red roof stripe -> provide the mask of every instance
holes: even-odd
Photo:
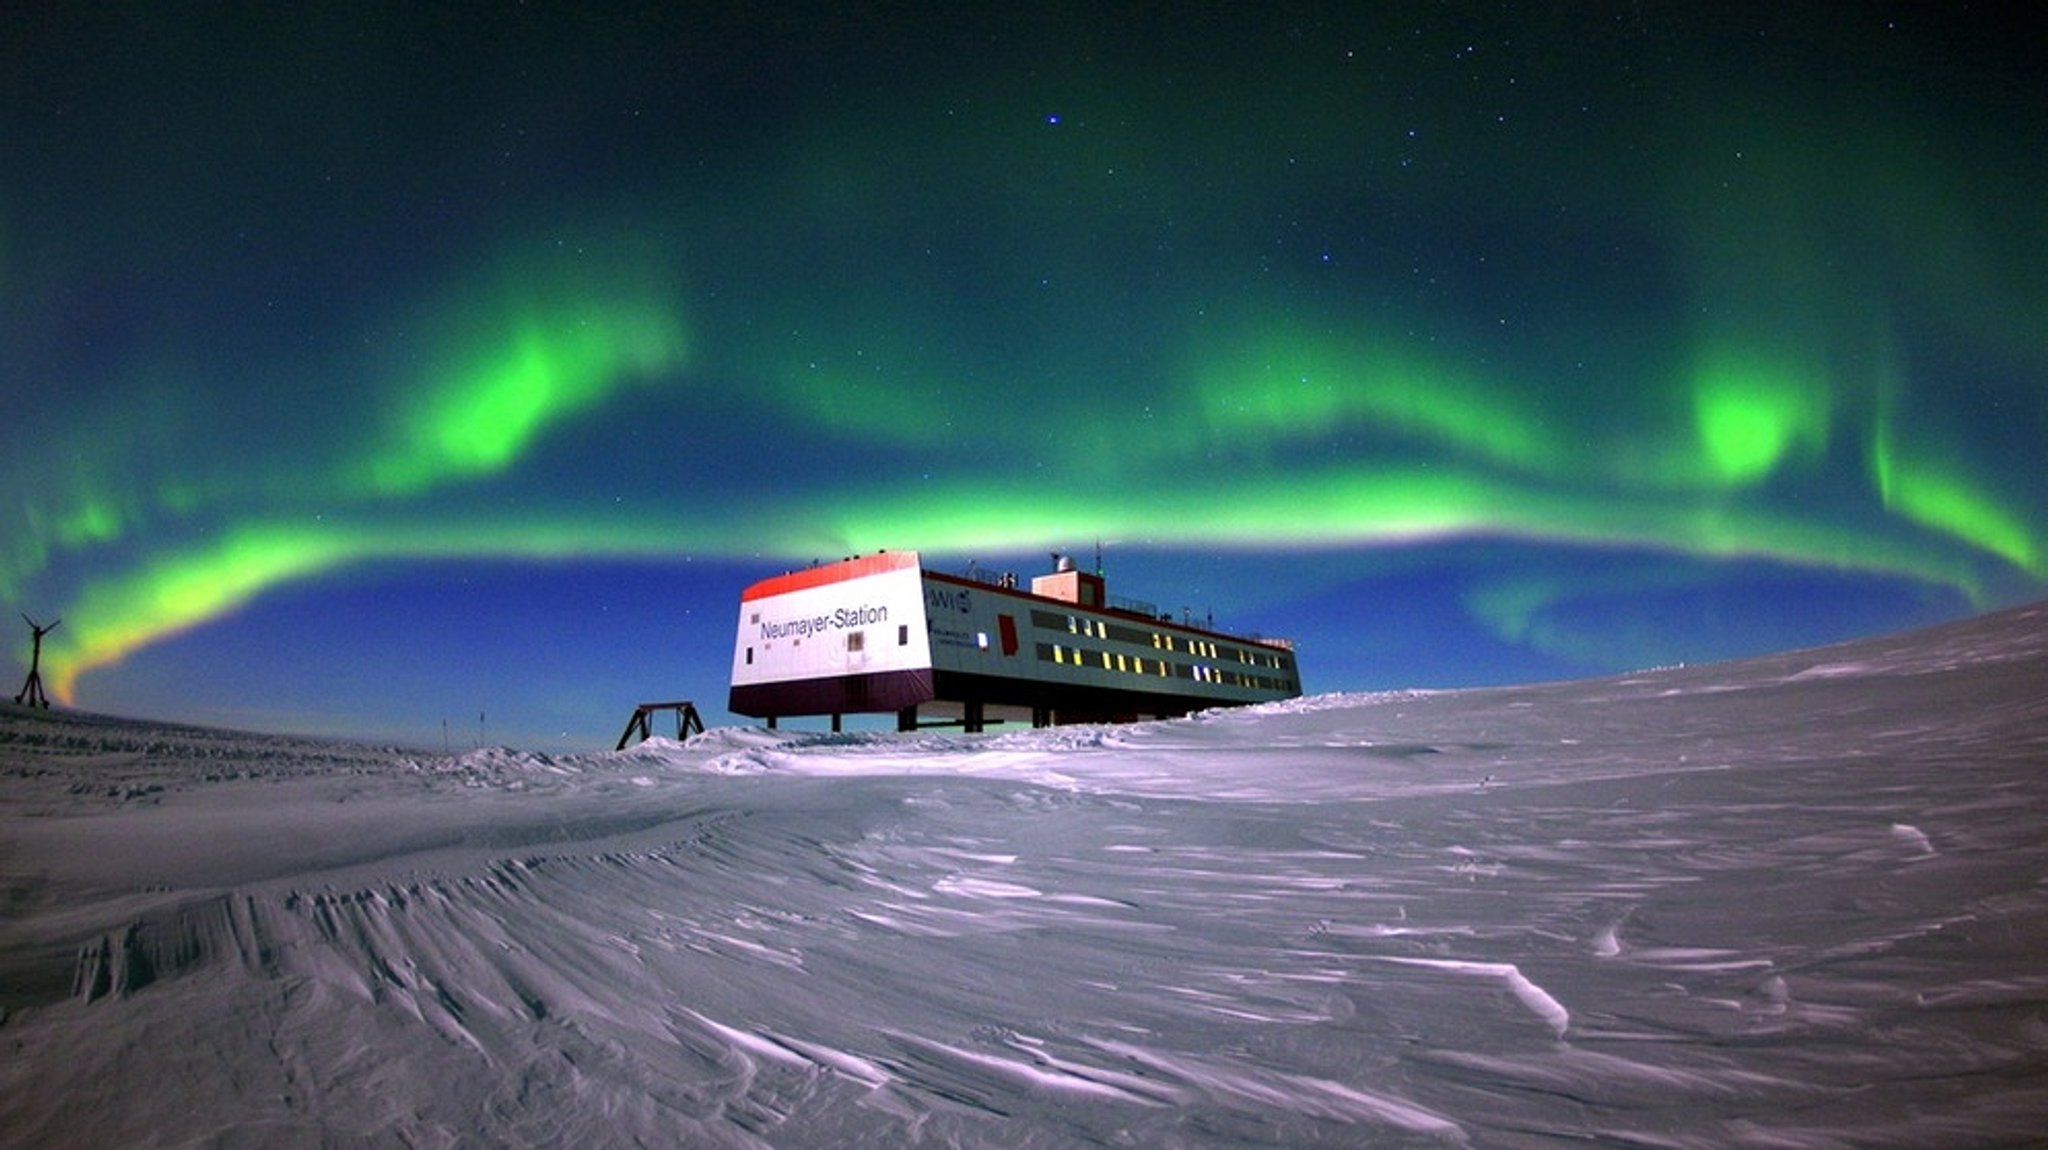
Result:
[[[916,551],[886,551],[875,554],[791,572],[754,583],[742,593],[742,602],[746,602],[919,566],[919,557]]]

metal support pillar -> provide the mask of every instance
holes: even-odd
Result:
[[[651,716],[655,711],[673,710],[677,717],[677,741],[684,741],[692,735],[704,733],[704,725],[692,701],[677,701],[639,704],[629,719],[615,749],[622,750],[631,742],[644,741],[651,737]]]

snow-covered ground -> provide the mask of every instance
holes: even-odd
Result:
[[[2048,1127],[2048,610],[2034,608],[1882,641],[1742,663],[1508,690],[1325,697],[1143,726],[896,737],[725,730],[613,754],[553,758],[501,750],[440,759],[391,750],[0,708],[0,1137],[4,1145],[1311,1146],[1407,1145],[1894,1146],[2018,1144]]]

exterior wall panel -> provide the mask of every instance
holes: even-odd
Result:
[[[1100,721],[1185,714],[1206,707],[1266,701],[1300,695],[1300,679],[1291,648],[1117,610],[1104,610],[999,585],[924,570],[913,552],[887,552],[763,580],[744,593],[734,653],[730,710],[752,716],[902,712],[931,703],[936,712],[965,713],[971,729],[988,707],[1024,708],[1051,721]],[[1100,577],[1086,576],[1085,584],[1100,598]]]

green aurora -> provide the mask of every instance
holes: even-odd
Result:
[[[2042,89],[1914,11],[1691,24],[1484,20],[1455,6],[1394,15],[1217,16],[1125,38],[1112,16],[966,21],[952,33],[825,17],[592,29],[565,11],[486,31],[385,12],[360,37],[336,26],[183,29],[165,48],[149,16],[88,48],[59,16],[17,38],[0,158],[0,337],[5,339],[0,602],[63,623],[43,650],[53,694],[89,706],[104,675],[177,637],[195,644],[265,596],[410,563],[728,562],[738,571],[893,546],[953,555],[1019,555],[1106,539],[1137,553],[1258,557],[1269,584],[1231,607],[1287,625],[1286,555],[1316,567],[1302,586],[1368,585],[1389,557],[1493,540],[1539,559],[1447,577],[1468,629],[1553,658],[1549,671],[1614,670],[1660,653],[1561,620],[1571,604],[1764,564],[1849,594],[1903,586],[1947,614],[2038,596],[2048,580],[2048,493],[2036,463],[2048,441],[2048,220],[2035,189],[2048,162]],[[372,80],[406,37],[446,37],[462,66],[381,94]],[[328,84],[272,66],[231,99],[236,63],[287,42],[340,77]],[[273,640],[345,667],[345,626]],[[1401,685],[1401,668],[1340,665],[1313,687]],[[1612,579],[1564,578],[1543,556],[1612,556]],[[155,143],[115,126],[147,107]],[[106,151],[81,173],[59,174],[84,146]],[[243,173],[258,141],[276,149],[261,173]],[[493,85],[540,60],[524,89]],[[714,32],[736,63],[708,65]]]

